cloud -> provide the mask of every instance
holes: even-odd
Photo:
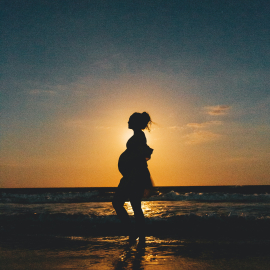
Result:
[[[64,125],[69,128],[81,129],[90,130],[96,129],[97,130],[107,130],[112,128],[108,126],[94,126],[94,125],[93,121],[89,120],[74,119],[70,119],[65,122]]]
[[[222,121],[206,121],[208,122],[196,123],[189,123],[184,126],[171,126],[167,127],[169,130],[174,131],[185,131],[190,130],[191,127],[195,133],[194,129],[195,130],[197,131],[199,129],[208,128],[214,125],[221,125],[222,123]],[[206,133],[206,132],[207,131],[203,132]],[[193,134],[192,132],[191,134]],[[189,136],[188,134],[187,136]]]
[[[198,144],[207,142],[219,139],[222,136],[220,135],[208,130],[203,130],[201,129],[212,127],[210,126],[217,125],[221,125],[222,123],[222,121],[206,121],[208,122],[196,123],[189,123],[185,126],[188,128],[192,128],[193,130],[194,131],[184,136],[187,140],[186,143],[189,144]]]
[[[29,91],[28,93],[31,95],[56,95],[57,93],[56,91],[48,90],[32,89],[34,90]]]
[[[95,129],[103,130],[107,130],[111,128],[112,127],[104,126],[96,126]]]
[[[210,131],[205,131],[199,130],[201,131],[196,131],[192,133],[186,135],[183,137],[187,138],[186,144],[198,144],[202,143],[216,140],[220,138],[222,136],[219,134],[217,134]]]
[[[67,120],[64,124],[65,126],[69,128],[84,129],[92,129],[93,127],[93,122],[88,120],[85,120],[75,119],[73,120]]]
[[[180,130],[184,128],[180,126],[171,126],[169,127],[168,128],[168,129],[173,130]]]
[[[207,114],[215,116],[219,115],[223,115],[227,114],[229,109],[230,109],[230,106],[228,105],[218,105],[216,106],[209,106],[205,107],[206,111]]]
[[[112,70],[116,68],[120,69],[121,70],[126,70],[127,62],[126,58],[123,57],[120,53],[116,53],[116,54],[109,55],[106,57],[102,58],[99,60],[93,63],[93,67],[98,69],[105,70]]]
[[[107,69],[105,70],[111,69],[113,68],[113,64],[110,60],[106,59],[104,59],[99,61],[98,61],[94,63],[94,67],[95,66],[101,69]]]
[[[257,157],[233,157],[226,160],[226,161],[235,163],[250,162],[254,162],[259,160],[259,158]]]
[[[213,125],[221,125],[222,123],[222,121],[207,121],[209,122],[197,123],[189,123],[188,122],[187,127],[196,128],[203,128]]]

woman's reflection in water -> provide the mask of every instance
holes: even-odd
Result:
[[[114,270],[123,270],[127,269],[140,270],[144,270],[143,263],[145,259],[145,250],[144,246],[138,245],[135,250],[130,247],[124,250],[123,254],[121,255],[115,263]]]

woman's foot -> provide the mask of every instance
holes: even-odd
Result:
[[[146,242],[145,237],[145,235],[141,236],[139,236],[139,240],[138,247],[143,248],[145,247],[145,242],[146,244],[145,240]]]
[[[131,245],[135,244],[138,237],[139,237],[138,234],[133,231],[133,232],[130,233],[129,238],[129,244]]]

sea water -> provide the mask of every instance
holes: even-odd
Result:
[[[153,195],[141,202],[146,220],[146,234],[156,236],[203,237],[225,237],[268,237],[270,225],[270,201],[269,186],[255,186],[233,187],[156,187]],[[76,236],[110,236],[125,235],[129,232],[122,227],[111,204],[115,188],[61,188],[59,189],[2,189],[0,195],[0,233],[5,234],[42,234]],[[134,224],[133,212],[129,202],[124,204]]]
[[[186,269],[190,270],[269,269],[270,259],[269,251],[270,245],[270,216],[269,212],[270,200],[270,186],[225,186],[221,187],[155,187],[152,196],[142,201],[142,206],[146,219],[146,239],[145,246],[135,245],[128,245],[128,231],[120,224],[111,203],[116,188],[62,188],[40,189],[0,189],[0,269],[39,269],[43,270],[60,269],[108,269],[121,270],[125,269],[148,270],[171,270]],[[129,202],[125,206],[134,224],[133,212]]]

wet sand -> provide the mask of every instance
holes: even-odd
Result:
[[[185,239],[161,238],[150,236],[146,238],[146,243],[145,247],[134,245],[130,247],[127,243],[127,237],[122,236],[104,237],[66,237],[44,236],[19,236],[5,237],[1,236],[0,251],[0,261],[1,269],[102,269],[141,269],[148,270],[152,269],[159,270],[163,269],[167,270],[186,269],[193,270],[200,269],[269,269],[270,261],[269,251],[270,245],[270,240],[233,240],[224,239],[220,240],[210,239]]]

